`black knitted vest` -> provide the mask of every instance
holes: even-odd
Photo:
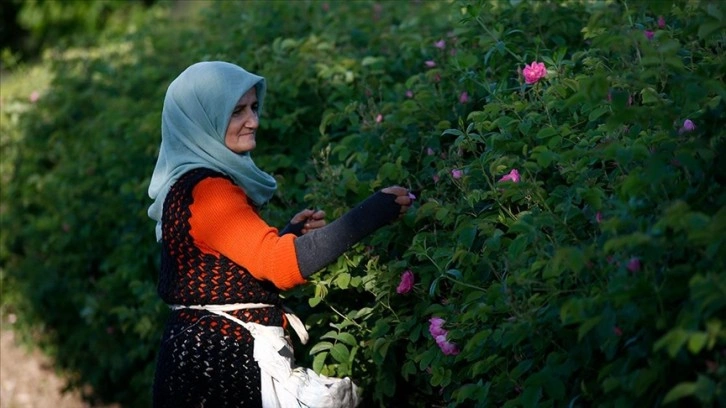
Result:
[[[158,358],[154,386],[154,407],[257,407],[261,405],[259,368],[252,358],[252,338],[248,331],[239,325],[224,318],[203,310],[182,309],[171,312],[163,336]],[[241,303],[268,303],[279,307],[243,310],[230,313],[241,320],[277,326],[283,325],[283,314],[279,292],[271,283],[257,280],[241,265],[236,264],[226,257],[205,254],[196,247],[190,234],[190,206],[193,202],[192,191],[195,185],[207,177],[227,177],[222,174],[208,169],[195,169],[182,175],[169,191],[165,200],[162,221],[162,242],[161,265],[158,292],[163,301],[171,305],[199,305]]]

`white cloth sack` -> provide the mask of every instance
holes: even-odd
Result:
[[[221,315],[245,327],[254,336],[254,358],[257,362],[261,370],[261,384],[262,404],[263,408],[354,408],[360,403],[356,385],[348,378],[333,378],[320,375],[312,370],[294,365],[294,355],[292,346],[282,327],[268,326],[242,321],[223,311],[217,310],[209,310],[215,313]],[[300,336],[307,341],[307,332]]]

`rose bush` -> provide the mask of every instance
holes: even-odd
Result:
[[[298,207],[315,206],[334,218],[376,189],[395,182],[410,187],[416,203],[403,219],[372,236],[285,298],[309,326],[312,344],[297,347],[298,361],[327,375],[351,375],[364,391],[364,406],[693,406],[719,406],[726,397],[726,275],[724,166],[717,153],[724,151],[724,17],[719,3],[646,1],[639,4],[465,0],[441,2],[324,2],[218,3],[176,24],[161,5],[125,34],[109,35],[97,48],[58,50],[45,56],[56,80],[16,122],[17,140],[2,147],[15,156],[12,177],[3,178],[2,241],[3,301],[55,354],[57,363],[75,374],[75,384],[91,383],[98,397],[132,406],[147,406],[153,361],[165,311],[154,291],[158,256],[147,211],[146,189],[158,146],[160,105],[167,83],[193,60],[226,58],[266,77],[270,86],[255,161],[278,178],[280,189],[264,216],[281,226]],[[245,47],[229,38],[243,38]]]

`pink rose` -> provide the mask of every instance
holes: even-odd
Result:
[[[383,120],[383,116],[380,114],[378,114],[375,119],[376,123],[381,123]]]
[[[451,174],[454,179],[460,179],[463,175],[463,171],[459,169],[453,169],[452,171],[451,169]]]
[[[438,344],[440,348],[445,355],[457,355],[459,354],[459,350],[457,345],[453,343],[446,341],[446,342]]]
[[[465,104],[469,102],[469,96],[467,92],[466,91],[462,91],[459,97],[459,101],[461,104]]]
[[[527,84],[533,84],[537,82],[541,79],[545,77],[547,73],[544,63],[533,61],[530,65],[526,65],[522,72],[524,77]]]
[[[601,223],[603,219],[602,216],[601,212],[598,211],[595,216],[596,221],[597,223]]]
[[[396,290],[398,294],[404,294],[409,292],[412,290],[414,283],[414,275],[411,270],[406,270],[401,276],[400,282]]]
[[[431,60],[427,60],[426,62],[425,60],[425,65],[430,68],[432,68],[436,66],[436,65],[435,61]]]
[[[690,119],[686,119],[684,122],[680,131],[682,133],[687,132],[691,132],[695,130],[696,128],[695,124]]]
[[[636,257],[632,257],[628,262],[626,266],[628,270],[632,272],[636,272],[640,271],[641,267],[641,263],[639,259]]]
[[[446,47],[446,43],[443,39],[438,41],[433,45],[437,48],[442,49],[444,49]]]
[[[440,177],[436,174],[432,176],[432,179],[434,183],[438,183],[438,182],[440,179]]]
[[[645,37],[649,40],[652,40],[654,36],[654,32],[649,30],[645,30],[644,33]]]
[[[447,337],[448,333],[446,333],[435,337],[435,340],[438,346],[442,351],[446,355],[457,355],[459,352],[457,345],[453,343],[448,341]]]
[[[435,339],[440,336],[446,336],[447,332],[443,327],[445,320],[439,317],[433,317],[429,319],[430,324],[429,331],[432,336]]]
[[[508,174],[503,176],[499,181],[500,182],[507,181],[511,181],[517,184],[520,180],[520,175],[517,169],[512,169]]]
[[[666,25],[665,19],[663,16],[659,16],[657,22],[657,24],[658,28],[663,29],[667,26]]]
[[[412,90],[407,90],[405,94],[407,98],[413,98],[414,94]]]

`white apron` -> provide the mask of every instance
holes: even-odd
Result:
[[[254,358],[261,369],[261,392],[263,408],[354,408],[360,403],[356,385],[348,378],[333,378],[320,375],[309,369],[295,366],[293,349],[290,339],[286,336],[283,327],[261,325],[256,323],[245,322],[227,313],[234,310],[273,307],[267,304],[231,304],[227,305],[196,305],[192,306],[172,305],[173,310],[186,308],[206,310],[224,317],[245,327],[254,337]],[[285,313],[288,321],[305,345],[308,339],[308,334],[300,319],[292,313]]]

